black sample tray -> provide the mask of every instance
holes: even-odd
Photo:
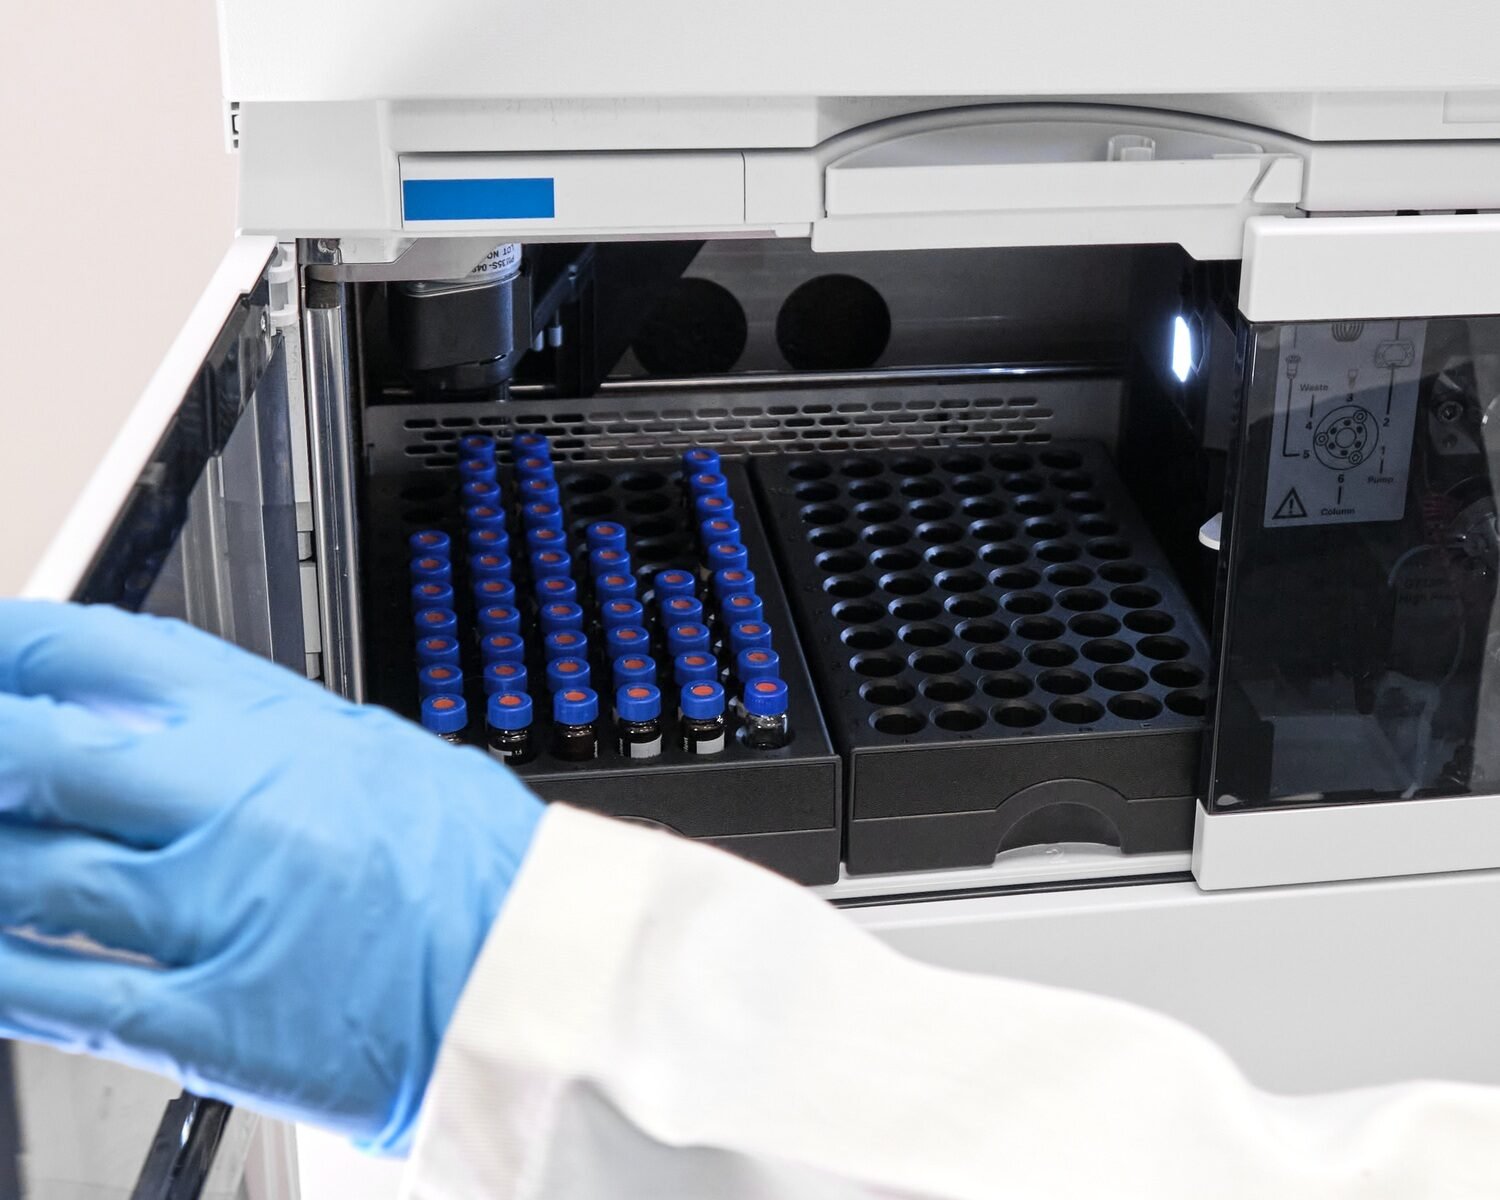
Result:
[[[1055,842],[1100,842],[1134,853],[1186,849],[1191,843],[1199,752],[1207,709],[1208,646],[1197,619],[1099,444],[1057,441],[1044,447],[777,457],[755,461],[759,492],[835,744],[846,758],[846,863],[852,874],[984,865],[1006,848]]]
[[[550,756],[551,720],[534,605],[522,603],[530,689],[536,713],[535,735],[543,752],[516,771],[540,797],[624,818],[650,822],[734,852],[804,883],[827,883],[837,879],[840,853],[841,762],[830,743],[743,465],[723,463],[730,491],[789,694],[790,743],[780,750],[753,751],[742,745],[733,713],[725,751],[710,757],[690,756],[678,748],[671,664],[657,655],[666,735],[661,756],[634,763],[617,755],[611,718],[607,666],[601,648],[594,645],[590,663],[600,700],[600,758],[587,763],[566,763]],[[438,483],[428,471],[372,481],[371,504],[376,516],[366,607],[371,619],[372,698],[414,719],[417,714],[416,667],[412,658],[405,544],[418,525],[410,520],[414,498],[424,526],[442,528],[452,536],[472,742],[483,744],[484,695],[462,554],[463,533],[456,476]],[[556,471],[580,588],[586,580],[585,529],[596,520],[611,520],[626,527],[641,599],[647,607],[652,575],[665,567],[698,568],[697,548],[671,467],[561,464]],[[512,541],[519,545],[519,527],[512,521]]]

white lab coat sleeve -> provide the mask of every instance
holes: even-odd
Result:
[[[732,857],[683,840],[556,806],[549,810],[465,991],[439,1057],[406,1171],[405,1195],[416,1200],[784,1200],[884,1197],[1204,1200],[1500,1196],[1500,1089],[1454,1084],[1416,1084],[1307,1098],[1277,1098],[1254,1089],[1216,1045],[1172,1018],[1092,995],[933,968],[900,957],[808,892]]]

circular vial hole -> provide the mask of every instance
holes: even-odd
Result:
[[[1060,490],[1067,492],[1083,492],[1091,490],[1094,486],[1094,478],[1086,472],[1076,471],[1066,471],[1053,474],[1052,479],[1053,485]]]
[[[1043,613],[1049,610],[1052,603],[1050,598],[1045,593],[1037,591],[1018,591],[1005,596],[1002,602],[1007,611],[1022,615],[1030,615]]]
[[[907,644],[920,647],[933,647],[945,645],[952,638],[952,633],[946,626],[936,623],[913,623],[901,627],[900,637]]]
[[[836,575],[824,580],[823,588],[830,595],[840,599],[856,599],[869,595],[874,589],[874,584],[867,578],[857,575]]]
[[[849,551],[837,550],[824,552],[816,556],[815,563],[824,571],[831,574],[845,574],[859,570],[865,565],[861,555]]]
[[[963,496],[980,496],[988,494],[994,490],[994,481],[982,475],[966,475],[957,478],[952,481],[951,487],[954,492]]]
[[[900,545],[909,540],[909,534],[903,527],[887,524],[870,526],[863,530],[862,535],[865,541],[872,546],[881,547],[888,547]]]
[[[803,483],[794,489],[794,494],[798,499],[810,504],[815,503],[822,503],[835,500],[839,497],[839,489],[834,485],[826,482]]]
[[[1040,706],[1028,701],[1013,701],[995,707],[992,711],[992,716],[998,724],[1012,728],[1029,728],[1040,724],[1045,718],[1045,712]]]
[[[805,506],[801,511],[800,515],[803,522],[810,525],[835,525],[848,518],[848,510],[837,504],[817,504]]]
[[[1101,638],[1088,641],[1081,648],[1084,657],[1096,663],[1111,664],[1128,662],[1134,655],[1132,649],[1127,643],[1111,638]]]
[[[1069,630],[1081,636],[1091,638],[1106,638],[1118,633],[1121,627],[1119,620],[1108,614],[1102,613],[1087,613],[1072,617],[1068,622]]]
[[[1013,507],[1017,513],[1027,517],[1039,517],[1049,515],[1055,511],[1055,506],[1053,502],[1040,496],[1026,496],[1016,500]]]
[[[1086,516],[1077,520],[1076,524],[1079,531],[1087,536],[1094,537],[1107,537],[1118,533],[1119,529],[1118,523],[1110,519],[1094,516]]]
[[[665,511],[671,506],[671,501],[667,496],[659,494],[644,494],[628,499],[624,505],[625,511],[634,515],[655,515]]]
[[[942,459],[941,464],[944,470],[956,475],[970,475],[983,469],[984,465],[983,460],[972,454],[953,454]]]
[[[1007,633],[1006,626],[997,621],[980,619],[962,621],[958,626],[957,632],[960,639],[970,644],[989,644],[1003,640]]]
[[[1159,603],[1161,599],[1160,593],[1149,587],[1141,585],[1125,585],[1114,588],[1110,595],[1113,602],[1123,607],[1135,609],[1149,608]]]
[[[1077,659],[1077,652],[1070,646],[1062,642],[1048,641],[1037,643],[1029,647],[1026,653],[1027,659],[1039,667],[1066,667]]]
[[[892,616],[902,621],[928,621],[938,616],[942,612],[937,600],[905,598],[891,602],[888,607]]]
[[[1095,673],[1095,681],[1101,686],[1111,691],[1122,692],[1135,691],[1147,685],[1147,678],[1145,673],[1134,667],[1122,665],[1113,665],[1100,668]]]
[[[1015,699],[1026,695],[1032,690],[1032,682],[1026,675],[1013,671],[1004,671],[985,678],[981,683],[981,688],[986,695],[998,699]]]
[[[870,554],[870,564],[881,571],[905,571],[916,567],[921,560],[919,554],[913,549],[881,549]]]
[[[907,596],[919,595],[927,591],[931,585],[928,578],[915,572],[888,573],[879,581],[884,590],[892,595]]]
[[[1098,574],[1101,579],[1112,584],[1126,584],[1139,582],[1145,578],[1147,573],[1144,567],[1134,563],[1124,562],[1114,562],[1100,567]]]
[[[944,501],[927,499],[911,501],[908,505],[908,512],[911,518],[919,522],[940,521],[952,516],[954,510],[952,505]]]
[[[665,518],[655,517],[637,523],[632,531],[635,538],[642,539],[661,538],[678,534],[678,526],[676,522]]]
[[[1022,451],[1014,450],[1007,450],[993,455],[990,460],[990,464],[994,469],[1003,473],[1012,474],[1028,471],[1034,466],[1032,456]]]
[[[1075,493],[1066,497],[1063,502],[1065,508],[1074,513],[1081,514],[1091,514],[1103,511],[1105,506],[1101,499],[1090,493]]]
[[[970,594],[952,595],[943,602],[947,612],[956,617],[963,618],[977,618],[989,616],[998,608],[997,602],[988,595]]]
[[[1012,567],[1027,560],[1028,553],[1025,547],[1016,542],[1002,542],[984,545],[980,551],[980,558],[988,564],[1003,567]]]
[[[897,474],[904,476],[917,476],[929,474],[933,471],[935,465],[931,459],[917,455],[904,455],[894,459],[890,463],[890,469]]]
[[[1097,559],[1110,561],[1123,560],[1129,557],[1132,549],[1129,542],[1118,538],[1095,538],[1087,543],[1087,550],[1090,555]]]
[[[1075,451],[1063,449],[1053,449],[1041,452],[1039,459],[1043,466],[1053,470],[1074,470],[1082,465],[1082,456]]]
[[[928,550],[924,556],[928,564],[937,568],[959,568],[969,566],[974,560],[974,554],[963,546],[936,546]]]
[[[946,544],[960,540],[963,536],[963,529],[959,525],[949,522],[931,522],[918,525],[917,534],[920,539],[926,542],[936,544]]]
[[[1153,635],[1141,639],[1137,644],[1138,651],[1150,658],[1161,661],[1169,661],[1183,658],[1187,655],[1189,648],[1186,642],[1179,638],[1167,635]]]
[[[932,498],[940,495],[944,489],[937,479],[919,477],[905,480],[899,486],[899,491],[904,495],[911,498]]]
[[[1065,631],[1062,622],[1050,617],[1027,617],[1015,623],[1013,630],[1019,636],[1028,640],[1041,641],[1058,639]]]
[[[685,537],[673,537],[671,538],[647,539],[636,542],[634,548],[638,559],[643,562],[664,562],[686,556],[692,547]]]
[[[933,723],[943,730],[953,732],[970,732],[981,728],[985,723],[985,715],[981,710],[960,704],[954,704],[936,709],[932,716]]]
[[[614,500],[608,496],[588,496],[570,501],[568,508],[571,515],[576,518],[587,518],[591,519],[605,516],[611,514],[615,508]]]
[[[1200,717],[1206,715],[1208,704],[1208,692],[1202,688],[1173,691],[1166,696],[1166,706],[1176,714],[1193,717]]]
[[[925,725],[925,719],[921,713],[907,708],[885,708],[871,715],[870,724],[880,733],[895,736],[908,736],[921,732]]]
[[[972,522],[969,527],[970,536],[982,542],[1006,543],[1012,540],[1016,535],[1016,527],[1011,522],[1005,521],[986,520]]]
[[[1156,634],[1169,632],[1175,626],[1175,619],[1170,615],[1157,609],[1147,609],[1127,613],[1124,619],[1126,627],[1137,633]]]
[[[1080,551],[1076,544],[1066,541],[1051,541],[1038,544],[1035,549],[1036,556],[1043,561],[1056,563],[1073,561],[1079,557]]]
[[[860,502],[885,499],[891,495],[892,490],[889,484],[879,481],[861,481],[850,484],[847,488],[847,492],[850,497]]]
[[[990,576],[990,585],[1003,590],[1019,590],[1033,588],[1040,582],[1040,574],[1028,568],[1011,567],[993,572]]]
[[[904,669],[903,660],[891,653],[859,653],[850,660],[850,667],[858,674],[872,678],[885,678],[899,675]]]
[[[949,703],[967,700],[974,692],[974,686],[966,679],[955,675],[926,679],[921,686],[922,695],[936,702]]]
[[[571,476],[563,485],[563,489],[571,496],[579,496],[599,493],[608,490],[610,483],[609,477],[603,473],[591,472]]]
[[[1139,721],[1147,721],[1161,714],[1163,703],[1149,695],[1132,692],[1114,696],[1109,699],[1107,706],[1114,715],[1128,720]]]
[[[879,475],[883,469],[879,461],[871,458],[850,458],[840,464],[839,469],[844,476],[855,479],[866,479]]]
[[[1095,589],[1081,587],[1065,589],[1057,594],[1057,602],[1064,608],[1077,612],[1085,612],[1094,611],[1104,607],[1107,602],[1105,595]]]
[[[638,470],[624,473],[617,477],[618,486],[625,490],[638,492],[659,490],[667,485],[667,478],[658,472]]]
[[[809,457],[792,465],[788,470],[788,474],[791,478],[799,480],[817,480],[827,478],[831,473],[831,469],[826,462]]]
[[[1009,671],[1020,664],[1020,656],[1014,649],[1004,646],[984,646],[968,651],[968,660],[971,666],[982,671]]]
[[[1061,521],[1045,518],[1033,518],[1025,522],[1024,527],[1027,536],[1040,541],[1055,539],[1062,537],[1067,531],[1066,525]]]
[[[846,548],[853,545],[857,539],[852,531],[838,526],[832,526],[813,530],[808,533],[808,540],[815,546],[826,548]]]
[[[872,524],[890,523],[899,519],[902,515],[901,510],[897,505],[886,501],[872,501],[860,504],[854,510],[855,517],[862,522]]]
[[[880,621],[884,615],[880,605],[865,600],[856,600],[838,603],[833,606],[832,612],[836,619],[847,624],[870,624]]]
[[[986,497],[970,497],[961,502],[962,511],[971,519],[986,519],[1000,516],[1005,510],[1005,504],[997,499]]]
[[[1014,494],[1025,494],[1040,491],[1044,486],[1044,482],[1039,476],[1028,473],[1021,473],[1006,476],[1002,482],[1004,488]]]
[[[1204,674],[1202,670],[1188,662],[1171,661],[1160,663],[1153,667],[1151,673],[1152,678],[1161,685],[1175,689],[1183,689],[1196,687],[1203,682]]]
[[[1046,669],[1037,676],[1037,683],[1042,689],[1055,695],[1076,695],[1087,691],[1090,686],[1090,679],[1086,674],[1071,668]]]
[[[985,578],[977,572],[966,570],[950,570],[941,572],[936,577],[936,584],[945,591],[953,593],[963,593],[974,592],[984,587]]]
[[[894,637],[891,631],[881,626],[860,626],[844,630],[841,635],[841,639],[846,646],[853,650],[863,651],[884,649],[893,643]]]
[[[899,680],[886,680],[861,684],[860,694],[869,703],[881,706],[896,706],[906,704],[914,698],[915,692],[911,686]]]
[[[954,673],[962,667],[963,661],[961,656],[951,651],[938,649],[926,649],[913,654],[909,659],[910,665],[915,669],[929,675],[945,675]]]
[[[1075,725],[1087,725],[1097,721],[1104,716],[1104,708],[1096,701],[1086,696],[1070,696],[1053,702],[1049,710],[1056,719]]]
[[[1045,576],[1050,582],[1059,587],[1079,587],[1089,584],[1093,578],[1093,570],[1081,564],[1074,563],[1051,566],[1045,572]]]

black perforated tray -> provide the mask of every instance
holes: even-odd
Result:
[[[1185,848],[1191,843],[1195,777],[1207,703],[1208,647],[1198,622],[1100,445],[1078,441],[1039,448],[870,453],[847,457],[787,456],[755,462],[762,501],[835,743],[847,758],[847,864],[852,873],[986,864],[1004,848],[1051,842],[1107,842],[1132,853]]]
[[[552,729],[534,608],[523,607],[528,671],[537,720],[538,759],[516,770],[542,798],[652,823],[719,845],[805,883],[825,883],[837,879],[840,847],[840,760],[830,744],[743,465],[728,461],[723,466],[789,693],[790,745],[778,751],[753,751],[741,744],[733,715],[725,751],[711,757],[691,757],[677,748],[670,663],[657,656],[667,728],[663,755],[640,763],[624,760],[616,753],[602,650],[594,645],[590,663],[601,704],[600,757],[590,763],[561,763],[547,752]],[[366,606],[371,618],[372,698],[414,719],[417,713],[416,668],[412,660],[405,544],[418,521],[447,531],[462,546],[462,529],[456,479],[423,473],[372,479],[371,502],[379,537],[370,539]],[[697,551],[674,475],[655,464],[634,466],[559,465],[557,474],[580,586],[585,580],[584,530],[591,522],[607,519],[625,525],[643,598],[655,572],[669,566],[696,569]],[[455,550],[455,568],[472,741],[482,743],[484,700],[467,578]],[[512,544],[520,540],[513,520]]]

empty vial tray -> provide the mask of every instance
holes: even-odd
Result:
[[[837,879],[840,849],[840,760],[831,745],[742,464],[724,462],[727,481],[789,694],[790,743],[780,750],[752,751],[737,738],[739,723],[731,712],[726,749],[713,756],[691,756],[678,748],[671,665],[657,656],[666,734],[660,757],[633,762],[619,757],[615,743],[603,654],[594,646],[590,665],[601,706],[599,758],[585,763],[562,762],[550,755],[551,719],[534,611],[522,604],[539,757],[515,770],[541,798],[664,827],[722,847],[804,883],[827,883]],[[412,659],[405,538],[419,527],[442,528],[462,546],[462,525],[456,476],[439,484],[426,472],[372,481],[374,586],[366,590],[366,607],[372,618],[373,698],[413,719],[417,716],[416,667]],[[668,566],[697,570],[698,553],[671,466],[569,464],[556,467],[578,582],[584,584],[585,530],[594,521],[609,520],[625,526],[643,603],[655,572]],[[470,741],[482,746],[484,698],[466,583],[458,584]],[[455,551],[455,572],[462,582],[463,567]],[[519,528],[512,522],[512,540],[519,543]]]
[[[1044,447],[882,452],[845,457],[781,456],[754,464],[764,509],[835,743],[846,758],[846,863],[852,873],[984,865],[1006,848],[1054,842],[1100,842],[1138,853],[1190,847],[1200,740],[1205,725],[1208,648],[1199,623],[1099,444],[1057,441]]]

